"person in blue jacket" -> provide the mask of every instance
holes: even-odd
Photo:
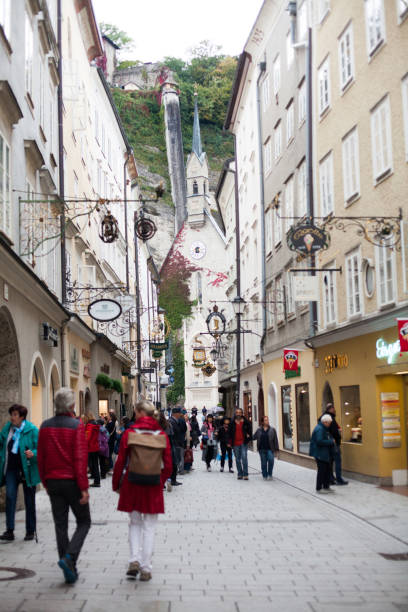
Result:
[[[39,432],[36,426],[26,420],[28,409],[22,405],[14,404],[9,408],[10,420],[3,428],[0,433],[0,485],[6,484],[6,531],[0,536],[0,540],[9,541],[14,541],[15,515],[18,487],[21,482],[23,487],[26,515],[26,530],[25,541],[33,540],[36,529],[36,516],[35,501],[36,485],[40,483],[39,473],[37,463],[37,449]]]
[[[316,491],[320,493],[324,493],[335,492],[330,487],[331,462],[334,455],[334,440],[329,431],[330,426],[332,422],[332,417],[328,414],[324,414],[314,429],[312,435],[310,445],[310,450],[309,454],[315,458],[317,465],[317,472]]]

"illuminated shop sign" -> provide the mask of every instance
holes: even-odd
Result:
[[[341,369],[349,367],[349,357],[347,353],[343,354],[339,353],[340,354],[334,354],[328,355],[324,357],[325,365],[325,374],[332,373],[336,369]]]
[[[400,341],[398,340],[392,343],[388,343],[381,338],[376,341],[376,355],[378,359],[387,359],[388,364],[391,364],[395,356],[400,353]]]

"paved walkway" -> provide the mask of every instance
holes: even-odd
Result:
[[[0,543],[0,566],[32,569],[36,575],[20,580],[4,580],[12,575],[0,569],[0,612],[209,612],[269,612],[273,611],[294,612],[408,612],[408,561],[385,560],[379,553],[408,553],[408,499],[368,484],[354,482],[338,489],[335,495],[322,497],[313,494],[315,474],[312,470],[277,461],[273,482],[264,482],[259,472],[258,456],[250,453],[250,481],[237,481],[236,474],[220,473],[218,467],[208,474],[196,452],[194,473],[183,477],[183,486],[166,495],[167,514],[160,519],[154,559],[153,580],[148,583],[126,580],[125,573],[128,558],[127,517],[116,511],[117,496],[112,493],[110,478],[103,482],[101,489],[92,490],[92,526],[79,561],[80,580],[73,586],[65,585],[58,567],[53,526],[47,496],[42,490],[37,496],[39,543],[24,541],[24,512],[18,512],[15,543]],[[5,517],[1,515],[0,526],[2,531]]]

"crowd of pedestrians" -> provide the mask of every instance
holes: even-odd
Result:
[[[175,406],[168,415],[159,411],[148,401],[139,401],[131,418],[123,417],[120,424],[114,411],[98,419],[91,413],[79,416],[75,415],[75,395],[70,388],[62,388],[55,394],[55,416],[43,422],[40,430],[27,420],[27,407],[15,404],[9,408],[10,419],[0,432],[0,486],[6,486],[6,530],[0,537],[4,541],[14,541],[16,501],[19,484],[23,486],[26,517],[26,541],[37,539],[35,501],[36,487],[41,481],[48,494],[55,526],[59,565],[67,583],[74,583],[78,578],[77,562],[84,541],[91,525],[88,488],[101,486],[101,481],[112,470],[112,489],[119,494],[118,510],[129,515],[129,544],[130,552],[127,577],[148,581],[152,576],[152,556],[158,515],[164,512],[164,490],[171,492],[174,486],[183,485],[178,477],[194,470],[194,450],[199,444],[208,473],[217,462],[224,473],[226,459],[229,473],[234,473],[233,459],[235,459],[238,480],[248,481],[248,445],[255,440],[260,459],[262,476],[265,481],[273,479],[274,460],[279,456],[278,435],[267,416],[262,417],[260,426],[253,435],[252,425],[239,408],[231,419],[217,412],[211,413],[204,408],[200,415],[195,407],[189,415],[183,407]],[[310,444],[310,455],[315,458],[317,466],[316,490],[320,493],[332,493],[331,484],[346,485],[341,472],[341,434],[333,404],[328,404],[313,431]],[[68,516],[70,508],[76,518],[76,529],[70,539],[68,533]],[[88,472],[93,482],[89,485]]]

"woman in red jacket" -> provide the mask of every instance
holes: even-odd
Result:
[[[98,425],[93,414],[88,412],[84,417],[85,431],[88,447],[88,463],[91,474],[91,476],[94,480],[93,484],[89,485],[92,487],[100,487],[99,453],[100,450],[99,445],[99,437],[100,425]]]
[[[112,483],[112,489],[120,494],[118,506],[118,510],[129,513],[129,534],[130,558],[127,576],[136,578],[140,571],[140,580],[147,581],[151,579],[152,561],[156,522],[157,524],[158,514],[164,513],[163,485],[172,473],[172,460],[169,440],[157,421],[153,416],[155,410],[154,405],[147,401],[141,401],[136,406],[136,419],[133,425],[123,433],[118,456],[114,468]],[[128,444],[129,433],[136,431],[159,431],[159,435],[166,436],[166,444],[162,456],[162,467],[159,485],[133,484],[128,478],[129,467],[128,462],[130,452]]]

